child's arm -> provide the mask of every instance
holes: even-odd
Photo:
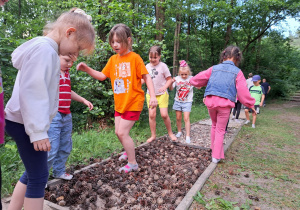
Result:
[[[190,79],[190,84],[197,88],[198,87],[202,87],[206,86],[211,75],[212,71],[212,67],[210,67],[210,68],[206,70],[201,72],[194,76]]]
[[[261,103],[259,105],[261,108],[263,105],[263,103],[265,98],[265,94],[262,94]]]
[[[166,83],[163,87],[158,90],[160,92],[165,92],[168,87],[174,82],[171,81],[173,81],[171,76],[170,76],[166,78],[167,82]]]
[[[86,65],[84,62],[82,62],[78,64],[76,68],[78,71],[82,71],[87,73],[94,78],[101,81],[105,80],[107,77],[101,72],[95,70]]]
[[[71,99],[82,103],[89,107],[89,110],[92,110],[93,108],[93,104],[84,98],[79,95],[73,91],[71,91]]]
[[[172,81],[169,87],[170,90],[172,91],[174,89],[175,85],[173,87],[174,82],[176,82],[176,79],[174,78],[172,78]]]
[[[147,86],[149,92],[150,98],[149,104],[149,108],[154,109],[152,108],[156,108],[157,104],[157,100],[155,95],[154,86],[150,75],[148,74],[143,74],[142,76]]]

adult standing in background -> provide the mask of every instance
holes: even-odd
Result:
[[[4,126],[5,122],[4,115],[4,93],[2,80],[2,76],[1,67],[0,68],[0,144],[3,144],[4,142]],[[0,165],[0,210],[2,210],[1,195],[2,179],[1,166],[1,162]],[[0,0],[0,7],[4,5],[5,3],[9,1],[10,0]]]
[[[264,82],[260,85],[264,88],[265,92],[265,98],[263,104],[264,108],[266,106],[265,102],[267,97],[267,95],[270,91],[271,90],[271,86],[269,84],[264,77],[262,81]]]
[[[253,74],[251,73],[249,73],[248,78],[246,81],[247,83],[247,85],[248,91],[250,87],[254,85],[252,80]]]

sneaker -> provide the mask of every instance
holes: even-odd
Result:
[[[119,161],[123,160],[127,160],[128,157],[126,152],[125,152],[119,157]]]
[[[250,121],[251,120],[246,120],[245,124],[248,124]]]
[[[65,173],[64,172],[61,176],[57,177],[54,177],[58,179],[71,180],[73,177],[73,175]]]
[[[190,138],[189,136],[186,136],[186,143],[189,143],[187,144],[191,143]]]
[[[175,135],[177,138],[181,137],[182,133],[183,132],[179,132]]]
[[[234,114],[232,117],[232,120],[236,119],[235,118]]]
[[[131,164],[129,163],[123,167],[119,169],[119,172],[125,171],[123,172],[128,173],[130,172],[138,169],[138,164]]]
[[[212,158],[212,162],[217,164],[220,160],[221,159]]]
[[[252,128],[255,128],[255,124],[252,124]]]
[[[46,183],[45,188],[46,189],[48,187]]]
[[[263,104],[263,107],[267,106],[265,105],[267,104]]]
[[[239,119],[235,119],[236,124],[237,123],[241,123],[241,120]]]

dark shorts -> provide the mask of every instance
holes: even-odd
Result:
[[[139,119],[141,112],[142,111],[125,111],[124,113],[120,113],[116,111],[115,112],[115,117],[121,116],[122,119],[134,121],[140,120]]]
[[[254,105],[254,107],[258,115],[260,113],[259,108],[260,110],[260,106],[258,105]],[[248,107],[245,107],[245,109],[248,109],[250,113],[252,113],[252,109]]]

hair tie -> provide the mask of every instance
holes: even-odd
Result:
[[[184,67],[188,66],[185,60],[181,60],[180,63],[180,67]]]
[[[74,13],[82,14],[83,15],[91,22],[92,22],[92,17],[91,16],[86,14],[82,9],[78,8],[75,10],[74,9]]]

